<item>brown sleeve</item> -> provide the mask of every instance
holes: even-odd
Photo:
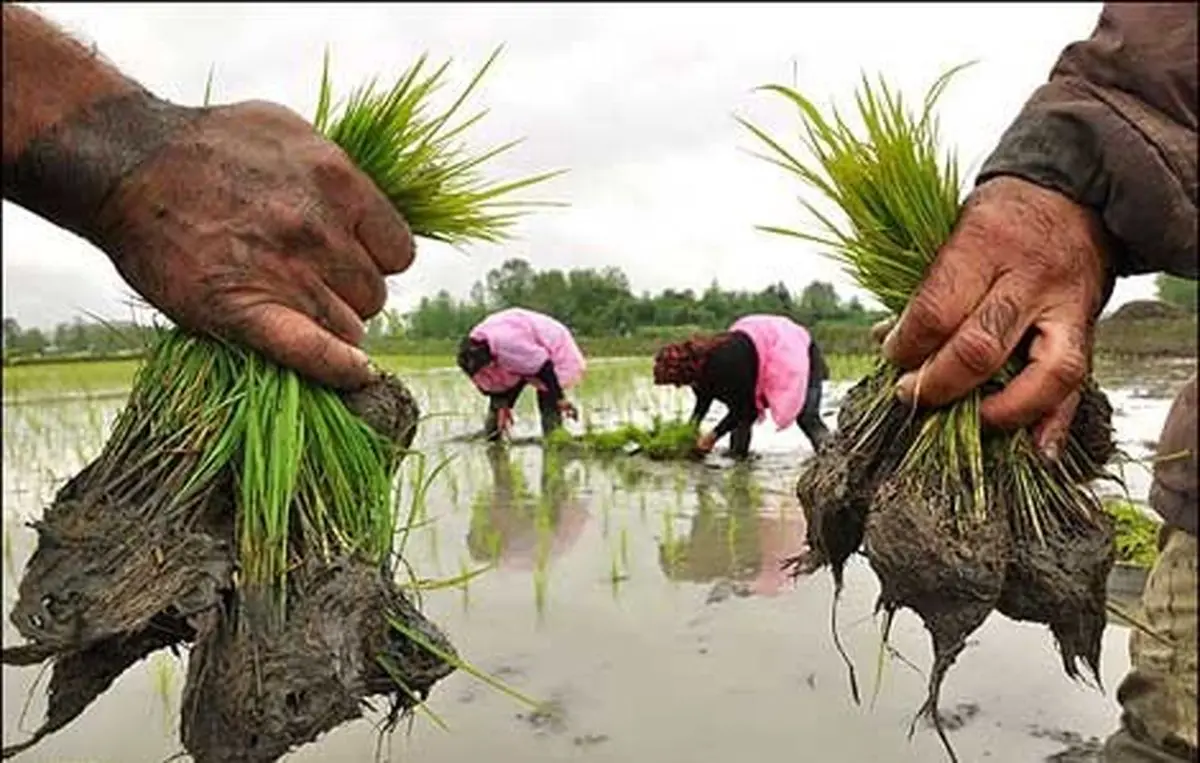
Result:
[[[1194,4],[1106,3],[1091,38],[1067,46],[1054,66],[1048,82],[1035,91],[982,168],[977,183],[999,175],[1014,175],[1062,193],[1098,211],[1116,244],[1111,268],[1121,276],[1163,271],[1184,277],[1197,278],[1197,9]]]
[[[1200,442],[1198,435],[1197,376],[1193,376],[1176,398],[1169,412],[1160,438],[1150,494],[1150,504],[1169,526],[1180,528],[1195,536],[1200,515],[1200,479],[1198,453]]]

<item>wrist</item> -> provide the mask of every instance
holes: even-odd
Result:
[[[99,217],[124,180],[151,159],[204,111],[180,106],[160,100],[141,87],[90,102],[35,135],[13,159],[4,158],[4,197],[106,250]]]

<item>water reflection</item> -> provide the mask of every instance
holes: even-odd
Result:
[[[542,613],[545,606],[547,575],[552,561],[568,552],[577,543],[590,516],[579,496],[572,473],[549,451],[541,454],[539,489],[536,494],[528,485],[522,465],[507,446],[496,444],[485,448],[492,484],[477,494],[472,502],[471,520],[466,538],[468,553],[475,562],[494,564],[501,569],[532,572],[538,613]]]
[[[804,519],[798,508],[775,500],[769,501],[755,480],[754,471],[747,465],[739,465],[720,474],[710,473],[696,483],[697,508],[692,518],[690,531],[686,537],[661,540],[658,545],[660,567],[669,580],[716,584],[709,598],[723,598],[731,593],[741,596],[775,596],[789,580],[781,568],[783,560],[798,553],[804,545]]]

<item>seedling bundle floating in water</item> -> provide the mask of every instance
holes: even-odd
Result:
[[[3,750],[8,758],[72,721],[127,668],[158,649],[193,643],[181,714],[182,744],[198,763],[268,763],[362,713],[368,698],[385,695],[392,705],[387,727],[420,703],[435,683],[463,665],[440,630],[422,616],[399,584],[395,543],[408,527],[397,515],[392,482],[415,433],[420,412],[407,388],[391,375],[355,393],[342,394],[312,382],[246,348],[172,328],[158,334],[103,452],[61,490],[36,527],[40,539],[20,586],[13,622],[30,643],[4,652],[5,663],[28,664],[54,659],[46,723],[30,740]],[[372,83],[353,92],[341,109],[334,109],[327,58],[314,125],[347,153],[390,199],[417,236],[456,244],[504,239],[514,221],[536,203],[509,200],[513,192],[546,180],[555,172],[493,185],[480,176],[478,167],[516,144],[474,154],[460,143],[461,135],[483,115],[451,121],[496,58],[495,52],[445,112],[431,113],[431,96],[443,82],[449,63],[428,73],[424,56],[388,90],[378,92]]]
[[[604,456],[641,454],[653,460],[680,460],[698,457],[696,442],[700,428],[690,421],[678,420],[668,420],[655,416],[648,429],[630,423],[622,424],[611,430],[594,429],[590,426],[581,434],[573,435],[564,429],[555,430],[547,440],[547,444],[556,447],[577,450],[585,454]]]
[[[994,609],[1014,619],[1048,624],[1068,675],[1077,679],[1080,659],[1099,683],[1101,637],[1105,622],[1105,583],[1114,558],[1112,525],[1087,485],[1114,454],[1109,403],[1090,379],[1060,462],[1051,465],[1038,456],[1028,430],[1009,433],[983,430],[979,417],[980,401],[1018,374],[1027,360],[1015,356],[991,382],[953,405],[931,410],[912,410],[896,401],[893,392],[902,370],[883,360],[849,392],[839,412],[838,430],[829,448],[804,464],[796,489],[807,516],[811,563],[830,566],[839,593],[846,560],[862,546],[882,586],[877,606],[886,614],[885,634],[896,610],[906,606],[920,615],[932,637],[934,656],[927,699],[918,716],[928,714],[952,760],[955,756],[943,731],[937,709],[941,682],[968,639]],[[887,83],[864,80],[855,98],[862,129],[853,131],[836,111],[830,117],[793,89],[778,85],[764,87],[798,110],[802,125],[802,144],[815,160],[807,164],[760,128],[740,120],[767,147],[763,158],[789,172],[837,206],[847,221],[841,226],[808,202],[801,202],[819,224],[816,233],[766,226],[763,230],[819,244],[843,264],[853,278],[897,315],[905,308],[956,223],[962,200],[956,158],[940,148],[934,106],[957,68],[936,81],[916,114]],[[852,688],[858,700],[857,684],[851,667]]]

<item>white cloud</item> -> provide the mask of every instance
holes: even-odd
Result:
[[[539,267],[620,266],[637,289],[702,288],[714,277],[730,288],[760,288],[779,279],[797,288],[815,278],[833,280],[844,294],[853,289],[838,267],[801,245],[753,231],[754,224],[796,222],[795,187],[776,170],[742,152],[753,144],[731,117],[736,111],[778,134],[793,129],[796,122],[780,102],[750,90],[769,81],[792,81],[819,100],[846,98],[863,72],[883,74],[915,97],[949,66],[975,58],[981,62],[952,85],[942,105],[943,134],[958,146],[964,161],[980,161],[1066,44],[1091,32],[1100,4],[1020,5],[994,4],[567,4],[53,4],[38,9],[92,42],[125,71],[165,98],[198,103],[210,65],[215,65],[217,101],[269,98],[311,115],[323,49],[332,49],[334,82],[342,91],[372,76],[397,72],[427,50],[435,60],[454,57],[456,81],[461,83],[498,43],[507,46],[475,102],[492,110],[475,134],[480,141],[496,142],[525,135],[527,142],[495,164],[506,175],[566,167],[572,171],[541,191],[572,206],[538,213],[520,225],[520,238],[509,245],[473,247],[468,256],[425,243],[411,272],[391,280],[392,305],[401,308],[442,287],[459,294],[509,256],[525,256]],[[98,250],[5,202],[3,233],[5,313],[26,324],[52,325],[89,311],[121,317],[130,292]],[[1153,290],[1147,277],[1120,284],[1117,301],[1147,295]]]

